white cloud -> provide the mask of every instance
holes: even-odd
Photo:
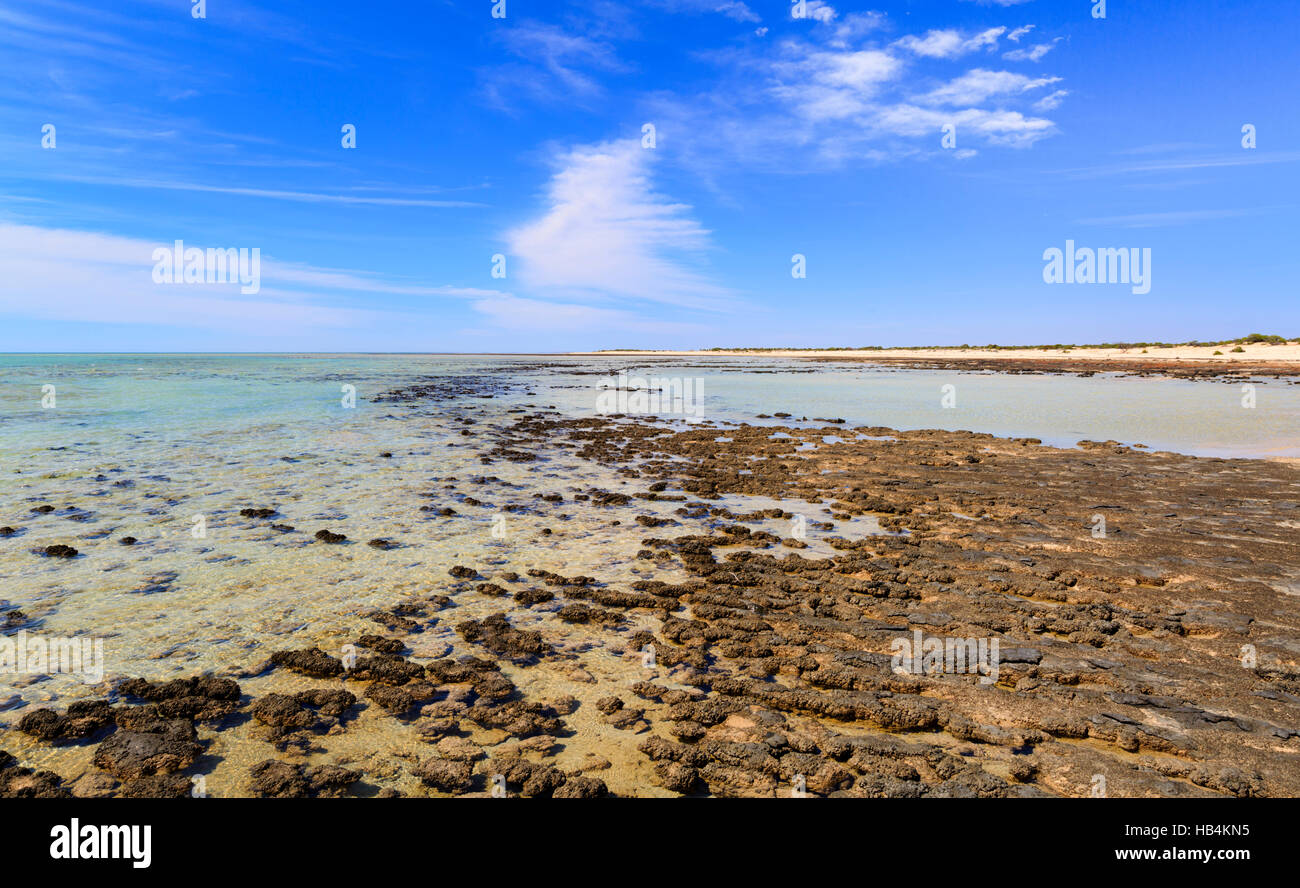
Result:
[[[986,47],[990,49],[996,48],[999,38],[1008,30],[1004,27],[994,27],[986,30],[977,34],[966,41],[965,47],[970,51],[974,51]]]
[[[389,341],[396,329],[409,337],[410,347],[447,332],[436,320],[439,300],[451,299],[484,316],[493,330],[649,334],[701,334],[709,327],[674,313],[639,312],[630,308],[589,305],[569,299],[525,298],[497,289],[429,285],[362,271],[326,268],[262,257],[260,293],[243,296],[238,283],[161,284],[153,282],[154,250],[174,244],[81,231],[0,222],[0,264],[6,284],[0,291],[0,317],[87,324],[165,327],[285,343],[327,341],[340,344]],[[723,302],[727,293],[669,261],[663,254],[673,249],[705,246],[709,234],[684,215],[687,208],[658,200],[631,158],[616,145],[579,149],[565,158],[572,164],[557,176],[551,212],[536,225],[521,231],[517,242],[526,269],[553,275],[550,282],[569,295],[601,285],[612,295],[630,295],[670,302]],[[533,249],[563,251],[558,260],[582,270],[568,284],[554,279],[555,269],[535,267]],[[365,308],[379,294],[426,298],[399,310]],[[242,245],[201,243],[187,239],[185,247],[226,247]],[[588,199],[607,192],[610,206]],[[588,185],[593,189],[584,196],[569,189]]]
[[[1049,43],[1037,44],[1031,47],[1013,50],[1003,54],[1004,59],[1012,61],[1038,61],[1054,48],[1056,43],[1063,39],[1059,37]]]
[[[977,68],[973,69],[922,97],[921,101],[931,104],[958,105],[977,105],[995,97],[1013,95],[1050,85],[1060,81],[1059,77],[1030,78],[1024,75],[1007,71],[995,71]]]
[[[896,45],[922,56],[942,58],[949,57],[959,54],[964,40],[956,30],[931,30],[923,37],[909,35],[899,40]]]
[[[745,23],[759,23],[763,18],[742,0],[649,0],[654,5],[660,7],[671,13],[685,12],[694,14],[711,12],[721,14],[735,21]]]
[[[740,22],[755,23],[761,22],[762,18],[745,3],[738,0],[730,0],[716,5],[715,11]]]
[[[917,97],[914,84],[947,57],[995,47],[1007,29],[999,27],[976,32],[932,31],[883,46],[868,33],[881,25],[881,17],[851,15],[827,27],[765,45],[757,44],[719,56],[727,74],[713,89],[690,100],[658,94],[646,105],[645,118],[670,123],[673,130],[692,133],[691,140],[671,146],[679,160],[715,183],[732,166],[776,170],[879,161],[936,152],[938,135],[944,123],[961,121],[967,139],[991,145],[1026,147],[1057,132],[1053,121],[1025,112],[1034,91],[1060,81],[1054,77],[1033,78],[1010,72],[975,70]],[[1039,111],[1057,107],[1065,92],[1043,99]]]
[[[261,290],[255,297],[241,295],[239,283],[154,284],[154,249],[173,244],[83,231],[45,228],[0,222],[0,267],[4,268],[5,286],[0,291],[0,314],[25,318],[108,324],[140,324],[273,335],[289,330],[330,328],[338,330],[411,323],[410,315],[323,304],[326,298],[365,298],[366,294],[380,292],[481,299],[498,295],[496,291],[410,285],[367,273],[318,268],[262,257]],[[253,245],[187,243],[186,247],[224,247]]]
[[[896,45],[917,55],[932,58],[955,58],[982,49],[995,49],[999,39],[1006,31],[1006,27],[994,27],[972,35],[967,36],[954,29],[930,30],[924,36],[908,35],[895,42]]]
[[[1012,42],[1018,42],[1020,38],[1034,29],[1035,25],[1026,25],[1015,29],[1007,35],[1007,39]]]
[[[588,71],[622,71],[624,67],[610,44],[581,35],[571,34],[558,26],[529,21],[500,30],[500,39],[510,52],[524,61],[520,63],[494,65],[480,71],[488,99],[500,107],[507,107],[520,95],[540,101],[556,101],[571,97],[581,100],[594,100],[604,93],[603,87]]]
[[[143,189],[224,194],[307,203],[331,203],[349,205],[395,206],[437,208],[462,208],[483,207],[481,203],[395,196],[321,193],[214,185],[179,181],[84,175],[51,175],[49,179],[87,184]]]
[[[887,20],[883,13],[873,11],[849,13],[844,19],[834,26],[833,34],[828,41],[829,45],[841,49],[847,47],[851,42],[860,38],[866,34],[884,27]]]
[[[951,111],[924,108],[900,103],[881,110],[878,122],[881,127],[896,134],[910,136],[925,136],[938,133],[945,124],[956,124],[959,135],[973,133],[991,143],[1011,147],[1025,147],[1050,132],[1054,125],[1047,119],[1027,117],[1016,111],[992,111],[974,108]]]
[[[1039,100],[1033,106],[1035,110],[1042,112],[1050,111],[1059,107],[1064,98],[1069,95],[1069,91],[1061,89],[1055,91]]]
[[[828,24],[834,20],[838,14],[834,7],[820,0],[800,0],[800,2],[791,4],[791,19],[806,19],[816,21],[823,24]]]
[[[897,75],[903,65],[886,51],[868,50],[852,52],[810,51],[803,44],[789,44],[787,58],[774,64],[772,69],[779,81],[771,91],[785,100],[802,116],[817,121],[836,120],[861,114],[869,109],[873,98],[882,86]]]
[[[667,303],[690,308],[720,309],[730,304],[730,294],[697,271],[690,260],[709,247],[709,232],[690,216],[691,207],[671,201],[654,191],[649,170],[655,151],[641,148],[638,139],[578,147],[560,156],[546,193],[547,210],[540,218],[506,233],[510,254],[518,266],[518,279],[530,290],[549,298],[588,299],[622,298]]]

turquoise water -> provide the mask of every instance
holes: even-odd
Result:
[[[1272,381],[1258,386],[1256,409],[1242,409],[1237,385],[1170,380],[934,373],[768,359],[664,360],[511,356],[48,356],[0,355],[0,522],[19,531],[0,541],[0,599],[27,614],[29,633],[104,640],[104,681],[92,684],[70,675],[0,675],[0,740],[27,765],[50,767],[68,777],[91,770],[88,748],[43,746],[9,729],[28,707],[103,695],[123,676],[162,679],[205,672],[238,676],[250,696],[313,683],[282,672],[245,677],[274,650],[315,646],[333,652],[376,627],[366,612],[457,590],[447,568],[469,564],[488,576],[533,568],[598,576],[609,583],[686,578],[637,558],[642,535],[572,498],[589,487],[634,491],[617,472],[549,447],[542,462],[479,461],[523,409],[551,408],[571,416],[594,416],[603,381],[617,373],[698,380],[705,420],[758,422],[757,413],[845,419],[850,425],[970,429],[1070,445],[1081,439],[1111,439],[1185,452],[1237,456],[1300,456],[1300,388]],[[542,610],[515,608],[510,619],[521,628],[537,628],[563,649],[580,650],[595,679],[570,676],[563,661],[510,675],[531,696],[570,694],[584,701],[642,678],[639,662],[597,629],[557,628]],[[420,756],[419,739],[373,707],[329,747],[338,762],[386,753]],[[248,765],[267,757],[270,748],[243,726],[214,735],[208,791],[215,795],[242,795]],[[471,593],[409,642],[416,658],[476,653],[454,632],[454,623],[508,607],[510,602]],[[644,756],[604,735],[579,732],[563,755],[627,755],[610,774],[634,792],[649,784]],[[378,404],[373,397],[401,386],[436,381],[453,399]],[[274,507],[289,533],[238,515],[247,507]],[[853,536],[879,530],[869,518],[840,523],[835,532]],[[637,502],[636,512],[671,519],[676,503]],[[350,545],[320,545],[311,536],[324,527],[347,535]],[[37,551],[54,544],[73,545],[81,558],[42,558]],[[455,518],[418,511],[421,504],[456,509]],[[402,546],[386,552],[364,544],[382,536]],[[955,386],[956,407],[941,407],[944,385]],[[765,505],[725,498],[721,504],[745,511]],[[561,492],[563,503],[542,505],[541,492]],[[344,386],[355,387],[355,408],[343,406]],[[44,386],[54,386],[54,406],[42,407]],[[501,479],[484,487],[470,480],[485,473]],[[826,543],[810,535],[814,552]]]
[[[1255,409],[1242,408],[1240,384],[1147,378],[1010,375],[903,370],[756,358],[713,358],[676,361],[617,358],[403,356],[0,355],[0,456],[7,464],[56,447],[83,448],[126,446],[161,452],[188,444],[232,446],[231,434],[310,439],[315,432],[344,434],[391,410],[367,398],[426,376],[490,375],[537,396],[516,399],[554,406],[575,416],[595,413],[598,380],[625,368],[632,376],[699,378],[706,419],[758,422],[756,414],[782,412],[904,429],[927,428],[967,429],[1007,436],[1032,436],[1062,447],[1083,439],[1114,440],[1198,455],[1257,457],[1300,457],[1300,387],[1279,380],[1257,381]],[[357,387],[356,408],[349,411],[341,406],[343,384]],[[41,408],[43,385],[55,385],[56,409]],[[955,386],[955,408],[941,407],[944,384]],[[201,461],[222,459],[219,449],[199,456]]]

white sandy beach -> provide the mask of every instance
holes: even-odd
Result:
[[[671,356],[710,356],[749,355],[775,357],[891,359],[917,359],[1042,360],[1046,359],[1085,360],[1194,361],[1268,363],[1300,363],[1300,340],[1283,344],[1256,343],[1241,345],[1242,352],[1232,352],[1236,345],[1154,347],[1121,349],[1084,348],[1060,349],[1036,347],[904,348],[824,350],[773,349],[695,350],[616,350],[593,352],[575,352],[571,354],[613,354]]]

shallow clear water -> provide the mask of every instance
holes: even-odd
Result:
[[[880,425],[904,430],[923,428],[964,429],[1010,437],[1037,437],[1054,446],[1071,446],[1084,439],[1146,444],[1150,449],[1222,457],[1300,457],[1300,387],[1283,380],[1254,380],[1255,408],[1243,408],[1241,384],[1099,374],[1086,378],[1069,375],[1025,375],[897,369],[877,366],[759,358],[708,358],[679,363],[643,363],[643,358],[605,359],[610,367],[628,366],[629,376],[689,376],[703,379],[703,411],[710,418],[756,422],[757,413],[789,412],[797,417],[844,418],[848,425]],[[954,386],[955,407],[942,407],[946,384]],[[589,396],[567,402],[572,409],[591,409]]]
[[[604,374],[700,378],[706,420],[759,422],[755,414],[781,412],[899,428],[964,428],[1069,445],[1083,438],[1140,442],[1156,449],[1233,456],[1300,456],[1300,388],[1273,381],[1258,386],[1256,409],[1241,408],[1239,386],[1170,380],[937,373],[761,359],[656,360],[613,358],[374,356],[44,356],[0,355],[0,523],[20,531],[0,541],[0,596],[35,621],[28,632],[105,639],[105,680],[138,675],[153,679],[250,669],[277,649],[317,645],[332,653],[376,626],[362,616],[369,610],[449,591],[449,566],[465,563],[486,573],[539,568],[624,583],[640,578],[685,579],[636,559],[643,534],[611,524],[616,515],[574,505],[572,493],[594,486],[616,491],[630,483],[615,472],[553,451],[540,463],[481,462],[479,458],[521,407],[553,407],[570,416],[594,415]],[[0,676],[0,727],[9,727],[28,705],[102,695],[107,688],[69,676]],[[431,377],[489,377],[500,386],[491,399],[467,393],[454,402],[374,403],[372,396]],[[629,684],[639,679],[637,658],[609,645],[608,633],[571,626],[557,642],[573,650],[593,646],[584,663],[605,681]],[[453,623],[507,607],[510,601],[478,598],[440,615],[440,622],[410,641],[417,658],[474,652],[454,633]],[[363,757],[378,746],[419,745],[379,714],[368,712],[331,750],[336,757]],[[213,794],[239,794],[233,783],[221,792],[223,774],[268,756],[270,746],[246,737],[246,726],[216,737]],[[5,729],[0,738],[28,764],[58,763],[61,774],[87,767],[85,748],[51,749]],[[601,686],[540,666],[511,676],[531,693],[588,695]],[[311,681],[275,673],[243,682],[249,694]],[[556,630],[539,609],[511,614],[518,626]],[[83,556],[69,560],[40,557],[35,550],[58,543],[74,546]],[[347,534],[350,545],[328,546],[311,540],[322,527]],[[637,512],[670,517],[679,503],[637,503]],[[272,522],[238,516],[247,506],[279,509]],[[572,750],[616,748],[596,737],[579,737]],[[491,533],[506,504],[527,509],[507,515],[504,537]],[[382,552],[364,544],[377,536],[396,540],[402,548]],[[450,519],[418,511],[419,504],[457,509]],[[956,408],[940,406],[945,384],[955,385]],[[566,502],[544,505],[534,495],[560,491]],[[356,387],[355,408],[343,406],[344,386]],[[43,386],[54,385],[54,407],[42,407]],[[502,480],[477,487],[468,480],[486,473]],[[745,512],[766,505],[738,501],[725,503]],[[294,526],[292,534],[269,529],[273,521]],[[485,507],[463,504],[466,493],[486,502]],[[635,780],[639,764],[629,760],[626,780]],[[40,503],[56,508],[46,515],[30,511]],[[862,534],[879,530],[860,518]],[[203,536],[192,533],[202,515]]]
[[[1277,380],[1255,381],[1256,408],[1244,409],[1240,384],[1151,378],[1050,376],[910,370],[761,358],[713,358],[695,359],[412,356],[0,355],[0,454],[6,463],[47,447],[130,442],[131,446],[174,446],[214,432],[240,430],[263,436],[292,433],[306,438],[321,431],[344,435],[387,410],[366,400],[370,395],[426,376],[497,373],[538,393],[538,400],[578,415],[595,413],[600,383],[625,368],[630,379],[660,377],[699,380],[703,415],[716,420],[753,421],[756,414],[780,412],[898,428],[961,428],[1009,436],[1033,436],[1066,447],[1083,438],[1112,439],[1200,455],[1257,457],[1300,456],[1300,386]],[[342,408],[340,387],[346,383],[357,387],[356,410]],[[56,385],[57,410],[41,409],[42,385]],[[942,407],[944,385],[955,387],[955,407]]]

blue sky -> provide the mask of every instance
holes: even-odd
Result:
[[[1286,3],[1107,0],[1105,18],[1093,17],[1094,0],[942,0],[872,4],[744,0],[506,0],[504,18],[493,18],[494,0],[387,2],[206,0],[201,20],[189,0],[0,0],[0,351],[545,351],[610,347],[819,346],[1213,339],[1262,332],[1298,336],[1300,125],[1296,97],[1300,5]],[[1072,239],[1080,246],[1151,249],[1151,292],[1136,295],[1127,284],[1045,284],[1043,252]],[[179,241],[202,248],[259,248],[261,285],[154,283],[153,249]],[[807,277],[791,276],[793,254],[806,256]],[[356,126],[356,148],[343,148],[343,125]],[[41,147],[44,125],[54,124],[55,147]],[[1242,146],[1244,125],[1255,127],[1256,148]],[[505,256],[505,277],[493,277],[493,255]],[[654,124],[655,147],[643,147],[644,124]]]

